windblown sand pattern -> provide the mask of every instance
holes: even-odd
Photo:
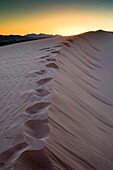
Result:
[[[113,34],[101,31],[91,32],[77,36],[62,38],[56,38],[31,42],[23,43],[16,45],[5,46],[0,48],[0,77],[1,81],[0,86],[0,94],[1,98],[0,109],[1,107],[0,116],[0,170],[84,170],[113,170]]]
[[[24,43],[7,46],[0,48],[0,98],[1,102],[0,103],[0,157],[0,170],[8,170],[12,169],[17,170],[39,170],[37,169],[49,170],[53,169],[53,165],[45,153],[44,148],[45,144],[45,140],[49,137],[50,132],[48,124],[48,110],[50,106],[52,90],[51,82],[55,73],[56,67],[57,65],[52,61],[55,61],[56,51],[59,51],[61,47],[59,46],[63,40],[63,38],[57,39],[44,40]],[[47,51],[47,49],[50,49],[53,48],[53,50]]]

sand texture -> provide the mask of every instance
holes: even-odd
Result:
[[[113,34],[108,32],[100,31],[95,32],[91,32],[76,36],[61,38],[54,38],[6,46],[0,48],[0,170],[113,170]]]

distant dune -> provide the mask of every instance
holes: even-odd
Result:
[[[0,46],[8,45],[18,43],[29,41],[41,39],[50,38],[56,37],[60,37],[60,35],[53,35],[45,34],[39,33],[41,34],[36,34],[32,33],[34,34],[28,34],[24,36],[16,35],[0,35]]]
[[[3,170],[83,170],[113,170],[113,34],[109,32],[105,32],[100,30],[100,31],[86,33],[76,36],[53,38],[38,41],[28,42],[6,46],[0,48],[0,75],[1,79],[0,88],[0,95],[1,99],[0,106],[1,109],[0,114],[0,169]]]

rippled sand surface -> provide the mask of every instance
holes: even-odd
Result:
[[[113,34],[111,33],[100,31],[82,34],[78,36],[50,39],[24,43],[1,47],[0,50],[0,144],[0,166],[1,170],[9,169],[14,170],[68,170],[113,170]]]
[[[55,64],[51,65],[55,59],[57,52],[61,47],[61,43],[63,39],[50,39],[38,41],[22,43],[13,45],[5,46],[0,48],[0,169],[12,169],[10,168],[26,170],[33,169],[40,169],[40,165],[44,169],[50,169],[51,165],[48,161],[50,162],[45,155],[42,149],[44,148],[44,140],[48,137],[49,133],[48,120],[48,109],[50,106],[51,97],[52,89],[51,83],[54,73],[56,69]],[[27,161],[21,160],[28,163],[25,167],[19,163],[15,164],[16,160],[22,153],[26,155]],[[39,160],[35,166],[33,162],[29,165],[29,159],[33,159],[35,163],[35,158],[36,156],[36,162],[39,156],[43,163]],[[28,150],[28,153],[24,152]]]

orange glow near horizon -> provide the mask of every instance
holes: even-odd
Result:
[[[49,11],[48,13],[41,15],[40,15],[37,13],[35,13],[30,16],[24,17],[24,16],[17,19],[11,19],[3,21],[0,27],[0,34],[17,34],[24,35],[30,33],[37,33],[58,34],[66,36],[67,35],[72,35],[79,34],[84,32],[91,31],[95,30],[102,29],[106,30],[111,31],[113,30],[113,24],[112,19],[113,13],[109,16],[110,15],[105,15],[104,12],[102,13],[93,12],[89,11],[72,10],[62,9],[63,10],[59,10],[59,13],[55,11]]]

